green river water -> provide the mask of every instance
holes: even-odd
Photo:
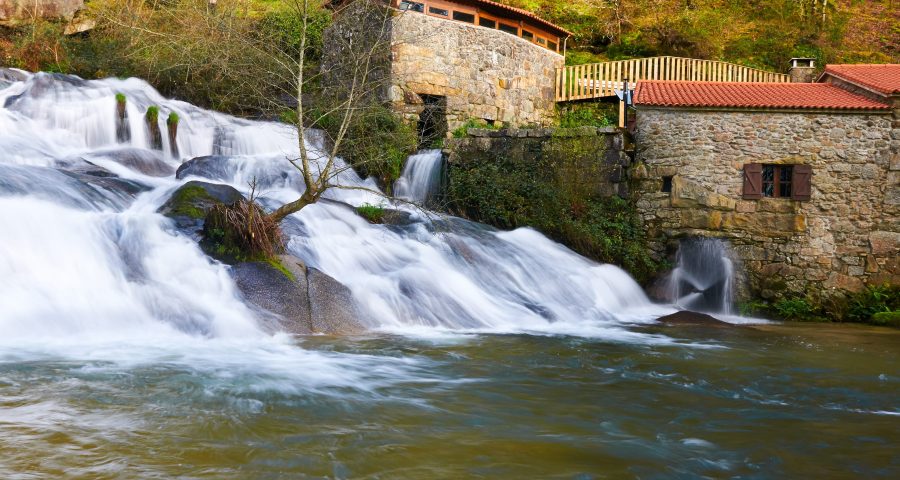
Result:
[[[160,353],[127,361],[105,360],[83,351],[83,360],[5,354],[0,365],[0,478],[578,478],[898,478],[900,474],[900,363],[900,331],[841,325],[763,325],[731,328],[645,327],[642,332],[674,337],[683,345],[626,344],[586,338],[515,335],[450,335],[419,339],[387,335],[352,339],[313,337],[288,340],[266,352],[217,354]],[[118,356],[129,358],[125,346]]]

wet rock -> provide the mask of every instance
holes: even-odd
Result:
[[[264,311],[276,315],[279,319],[283,330],[297,334],[309,334],[313,332],[310,320],[310,305],[306,290],[306,276],[290,278],[282,271],[267,263],[259,262],[245,262],[232,266],[231,274],[237,286],[247,302]]]
[[[6,68],[0,68],[0,88],[4,88],[16,82],[23,82],[28,79],[28,75],[24,72],[20,70],[16,69]]]
[[[160,152],[143,149],[133,148],[123,148],[98,152],[88,157],[88,162],[92,158],[107,158],[131,169],[149,176],[160,177],[168,177],[175,174],[175,169],[165,161]]]
[[[731,327],[735,325],[717,319],[709,315],[701,313],[688,311],[680,311],[673,314],[667,315],[658,319],[659,322],[671,326],[697,326],[720,327]]]
[[[189,176],[194,176],[201,177],[213,180],[228,180],[231,176],[227,163],[228,157],[217,155],[197,157],[182,164],[176,171],[176,178],[183,179]]]
[[[176,227],[196,240],[199,239],[207,213],[216,204],[232,204],[243,198],[242,194],[231,186],[197,181],[189,181],[174,191],[168,200],[159,208],[158,212],[174,220]]]
[[[348,288],[336,280],[316,269],[307,267],[299,258],[288,255],[280,255],[280,265],[263,262],[245,262],[234,265],[231,270],[232,276],[247,302],[267,314],[277,316],[282,330],[297,334],[321,333],[333,335],[359,334],[366,330],[359,321],[360,311]]]
[[[318,270],[313,268],[307,268],[308,295],[310,303],[312,328],[314,332],[336,335],[342,335],[360,333],[366,329],[359,323],[360,313],[350,290],[338,281]]]

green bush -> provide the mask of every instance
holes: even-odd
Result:
[[[573,104],[558,108],[558,125],[562,128],[574,128],[586,126],[595,127],[606,127],[614,125],[618,115],[616,104],[592,103],[586,103],[582,104]]]
[[[173,112],[170,112],[167,118],[167,125],[177,125],[179,121],[179,117],[177,113]]]
[[[813,307],[807,300],[800,298],[786,298],[777,301],[771,306],[781,319],[788,320],[809,320],[813,319],[815,311]]]
[[[900,310],[900,286],[885,284],[869,286],[864,290],[850,297],[848,302],[849,306],[847,313],[847,319],[856,322],[870,322],[876,314],[886,312],[894,312]]]
[[[873,315],[870,321],[873,325],[896,327],[900,327],[900,311],[893,311],[889,312],[880,312]]]
[[[489,152],[483,155],[473,152],[458,152],[466,161],[451,164],[447,197],[450,209],[455,214],[505,229],[530,226],[579,253],[597,261],[619,265],[641,282],[647,280],[663,267],[650,256],[645,233],[633,203],[618,197],[606,197],[596,192],[592,181],[582,181],[606,173],[602,170],[592,170],[596,165],[597,145],[580,144],[586,140],[578,138],[553,138],[535,162],[510,160],[504,152]],[[604,141],[602,137],[590,137],[598,142]]]
[[[116,93],[115,96],[116,102],[122,104],[126,103],[126,99],[127,100],[125,95],[121,93]]]

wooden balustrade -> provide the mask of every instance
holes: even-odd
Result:
[[[760,82],[785,83],[790,81],[789,75],[776,73],[725,62],[678,57],[665,56],[568,66],[557,69],[555,89],[557,102],[561,102],[615,96],[615,90],[623,90],[624,80],[628,79],[630,87],[642,80],[668,80],[730,82]]]

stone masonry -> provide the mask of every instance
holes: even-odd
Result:
[[[379,96],[410,122],[417,122],[425,106],[422,95],[445,97],[447,126],[450,132],[472,119],[500,122],[505,126],[543,126],[550,123],[555,112],[554,84],[557,68],[563,66],[564,60],[562,55],[501,31],[412,12],[391,11],[387,25],[383,25],[379,14],[372,14],[373,3],[356,2],[343,11],[326,33],[326,43],[334,47],[327,50],[322,69],[331,83],[347,82],[347,73],[358,60],[343,46],[351,45],[353,38],[362,39],[362,44],[370,45],[384,41],[387,51],[378,54],[377,64],[373,70],[377,77],[387,77]]]
[[[867,284],[900,283],[900,129],[894,127],[891,114],[765,111],[706,111],[697,109],[640,107],[636,124],[637,163],[631,172],[637,203],[658,257],[670,256],[679,238],[695,235],[728,239],[734,250],[739,298],[772,298],[810,295],[823,301],[838,293],[857,292]],[[812,196],[808,202],[782,198],[742,199],[742,169],[745,163],[782,164],[804,164],[812,166]],[[672,193],[662,193],[663,177],[672,177]]]

